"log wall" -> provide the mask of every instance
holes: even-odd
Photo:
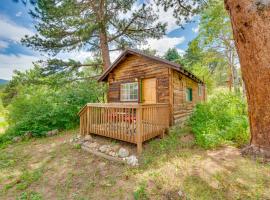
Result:
[[[157,103],[169,103],[169,68],[165,67],[164,68],[164,64],[141,56],[133,55],[129,55],[125,60],[118,64],[118,65],[109,75],[108,82],[109,86],[108,93],[108,102],[111,103],[120,102],[120,87],[121,83],[133,82],[138,81],[139,83],[141,79],[146,78],[157,78]]]
[[[192,110],[198,102],[205,100],[205,89],[202,85],[202,94],[200,97],[198,94],[198,83],[186,76],[171,68],[166,64],[137,55],[128,55],[126,59],[119,63],[117,67],[109,74],[108,79],[108,83],[109,87],[108,92],[108,103],[120,103],[120,87],[121,83],[133,82],[138,81],[140,84],[140,80],[146,78],[157,78],[157,103],[166,103],[170,104],[170,124],[181,123],[185,121],[189,117],[192,112]],[[193,102],[186,102],[186,88],[192,88],[193,98]],[[140,96],[138,102],[140,102]]]
[[[202,86],[202,94],[203,95],[199,96],[198,89],[198,83],[174,70],[173,75],[173,104],[173,119],[174,123],[183,123],[189,117],[192,112],[193,109],[197,103],[202,101],[205,99],[204,96],[205,95],[204,90],[204,86]],[[188,88],[192,88],[192,102],[188,102],[186,99],[186,89]]]

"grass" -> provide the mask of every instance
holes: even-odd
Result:
[[[240,156],[238,149],[229,146],[207,151],[196,146],[190,133],[190,129],[175,127],[170,134],[162,140],[156,139],[146,144],[141,161],[142,165],[137,168],[131,168],[96,157],[70,144],[69,139],[73,136],[75,131],[67,132],[48,138],[33,139],[10,145],[0,150],[0,199],[17,199],[21,200],[28,199],[36,200],[45,199],[73,199],[77,200],[100,199],[182,199],[249,199],[270,199],[270,165],[257,162]]]

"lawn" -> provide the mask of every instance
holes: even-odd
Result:
[[[122,164],[114,163],[92,155],[71,144],[69,140],[73,137],[76,131],[65,132],[49,138],[33,139],[8,146],[0,151],[0,199],[31,199],[35,200],[44,199],[125,199],[211,199],[270,199],[270,165],[257,162],[241,156],[238,149],[229,146],[209,151],[204,150],[194,145],[193,138],[188,129],[180,131],[172,131],[171,135],[162,140],[156,139],[146,145],[139,168],[130,168]]]

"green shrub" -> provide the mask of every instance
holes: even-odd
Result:
[[[0,139],[0,143],[15,136],[22,135],[26,132],[30,131],[36,137],[43,136],[47,131],[55,129],[69,129],[78,126],[79,122],[78,112],[87,102],[96,102],[103,97],[104,88],[95,81],[91,81],[87,82],[76,82],[68,85],[61,88],[53,89],[47,86],[42,85],[24,87],[19,90],[20,91],[8,107],[9,112],[8,119],[10,126],[4,135]]]
[[[248,142],[249,138],[247,110],[245,101],[239,96],[231,93],[227,93],[221,92],[212,97],[208,102],[197,105],[191,117],[189,122],[195,135],[196,141],[197,144],[205,148],[213,148],[226,143],[232,143],[238,146],[240,146]]]

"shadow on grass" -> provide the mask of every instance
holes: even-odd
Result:
[[[190,199],[212,200],[224,199],[226,199],[225,198],[222,193],[224,193],[218,189],[216,189],[212,187],[205,181],[201,178],[197,176],[193,175],[192,175],[185,178],[183,184],[184,191],[187,193],[187,198]]]
[[[189,127],[180,128],[182,127],[174,126],[169,132],[163,139],[158,139],[156,138],[145,144],[145,148],[144,150],[141,158],[142,168],[146,168],[160,161],[160,159],[164,161],[170,159],[170,158],[179,156],[182,157],[187,157],[191,155],[191,154],[190,150],[194,148],[195,146],[195,142],[193,136],[190,131]],[[186,141],[181,140],[186,137],[191,137],[191,139]]]

